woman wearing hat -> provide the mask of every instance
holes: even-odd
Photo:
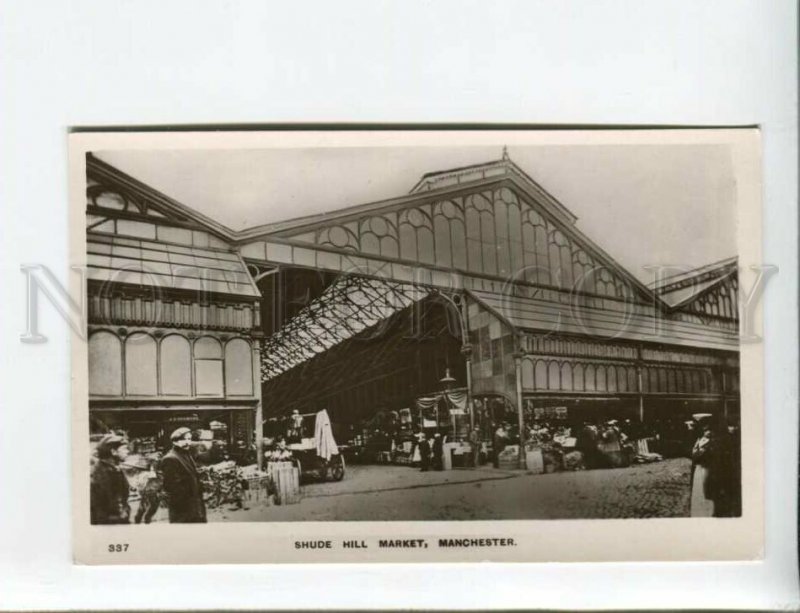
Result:
[[[698,424],[700,433],[692,448],[692,463],[690,513],[692,517],[711,517],[714,513],[714,503],[712,491],[712,472],[710,468],[714,453],[714,436],[710,419],[712,415],[704,414],[700,414],[693,416]]]
[[[128,445],[126,440],[121,436],[112,433],[104,436],[98,444],[95,452],[98,459],[92,467],[90,479],[90,515],[92,524],[129,524],[130,510],[128,500],[130,492],[128,481],[118,466],[128,456]]]
[[[190,428],[180,427],[171,434],[172,448],[161,461],[161,469],[163,476],[163,486],[167,499],[170,523],[206,523],[206,510],[202,495],[202,489],[198,471],[190,450],[192,437]]]

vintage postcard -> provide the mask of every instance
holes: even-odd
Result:
[[[763,555],[763,363],[760,333],[761,249],[761,159],[757,129],[634,131],[76,132],[70,135],[72,262],[86,323],[73,342],[73,492],[75,561],[86,564],[176,563],[755,560]]]

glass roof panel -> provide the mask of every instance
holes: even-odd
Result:
[[[245,265],[237,254],[202,248],[177,246],[153,240],[135,239],[89,232],[87,236],[89,279],[98,280],[111,280],[123,283],[135,283],[147,286],[170,287],[176,289],[197,290],[204,289],[209,292],[255,297],[260,295]],[[148,274],[134,276],[126,273],[142,271]],[[205,288],[201,281],[205,279]]]
[[[416,290],[415,286],[357,276],[343,276],[334,281],[322,294],[303,309],[280,330],[266,341],[262,356],[262,377],[265,381],[275,377],[314,356],[350,338],[427,296],[429,292]]]

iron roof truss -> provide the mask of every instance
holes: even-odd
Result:
[[[261,372],[263,381],[267,381],[279,375],[377,324],[427,296],[429,292],[416,286],[355,275],[343,275],[338,278],[276,333],[266,340],[262,354]]]

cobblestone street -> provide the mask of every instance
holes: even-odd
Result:
[[[657,463],[622,468],[534,475],[519,471],[503,471],[490,468],[423,473],[413,468],[394,466],[350,466],[345,480],[338,483],[314,483],[303,486],[303,498],[297,505],[274,506],[251,499],[246,510],[215,509],[209,512],[209,521],[457,520],[512,519],[559,519],[685,517],[689,515],[689,494],[690,462],[686,459],[673,459]],[[165,520],[163,509],[158,518]]]

